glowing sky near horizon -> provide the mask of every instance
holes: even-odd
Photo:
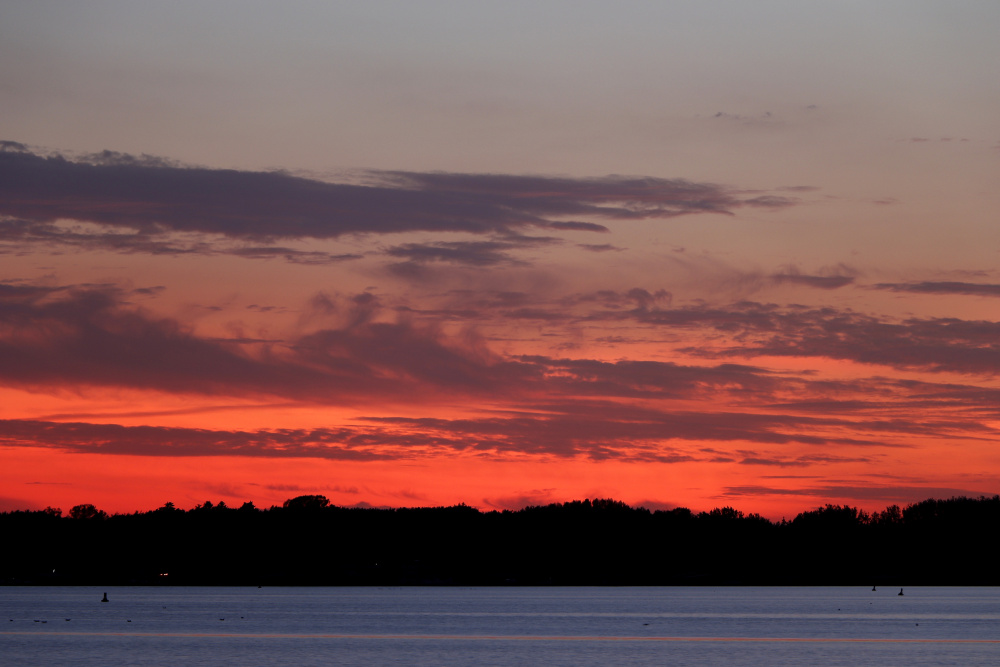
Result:
[[[873,509],[935,497],[1000,493],[1000,88],[996,84],[1000,6],[995,2],[347,3],[41,2],[0,4],[0,510],[93,503],[108,512],[222,501],[270,506],[294,495],[321,493],[338,505],[410,506],[465,503],[488,510],[603,496],[653,508],[731,506],[777,519],[828,502]]]

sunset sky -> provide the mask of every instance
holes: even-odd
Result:
[[[0,511],[92,503],[110,513],[250,500],[263,508],[301,494],[325,494],[335,505],[422,506],[464,503],[487,510],[605,496],[650,508],[731,506],[779,520],[828,502],[877,509],[927,498],[1000,493],[1000,39],[1000,4],[994,0],[627,2],[33,2],[0,3]]]

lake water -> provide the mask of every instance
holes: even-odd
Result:
[[[146,665],[385,665],[430,666],[733,665],[1000,665],[1000,588],[906,588],[902,597],[896,588],[840,587],[822,588],[741,587],[511,588],[217,588],[127,587],[105,589],[110,602],[100,603],[105,588],[0,587],[0,664],[5,666]]]

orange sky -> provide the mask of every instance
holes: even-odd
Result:
[[[150,7],[99,2],[53,12],[31,5],[0,8],[0,510],[92,503],[111,513],[220,501],[268,506],[297,495],[320,492],[336,504],[388,506],[467,503],[487,510],[602,496],[652,508],[730,506],[778,519],[830,502],[874,509],[936,497],[999,492],[1000,341],[1000,189],[1000,100],[993,80],[1000,49],[990,30],[1000,10],[978,4],[806,8],[792,2],[595,6],[584,12],[558,2],[509,8],[451,5],[298,6],[292,13],[220,3]]]

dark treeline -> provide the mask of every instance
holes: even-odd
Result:
[[[0,584],[340,585],[692,585],[707,584],[807,585],[1000,585],[994,539],[1000,527],[1000,496],[924,501],[871,514],[846,506],[829,505],[777,523],[727,507],[696,514],[685,508],[656,512],[611,500],[578,501],[507,511],[482,512],[468,506],[386,509],[332,507],[324,496],[301,496],[264,511],[247,502],[237,509],[209,502],[185,512],[169,504],[149,512],[108,516],[90,504],[74,507],[66,517],[57,509],[0,513]]]

